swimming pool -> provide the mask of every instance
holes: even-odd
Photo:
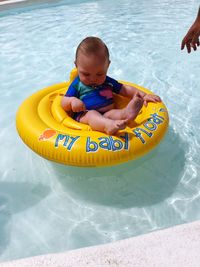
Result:
[[[180,52],[180,42],[190,24],[196,15],[199,1],[173,1],[173,6],[170,1],[136,1],[126,0],[110,1],[100,0],[93,1],[59,1],[55,4],[43,5],[4,12],[0,14],[0,79],[1,83],[0,98],[0,135],[1,141],[0,180],[0,261],[61,251],[110,242],[195,220],[200,219],[200,193],[199,189],[200,177],[200,157],[198,151],[200,144],[199,124],[200,126],[199,89],[200,82],[199,69],[199,51],[189,55],[184,51]],[[103,39],[109,47],[112,61],[109,73],[116,78],[134,82],[149,88],[161,96],[168,107],[170,114],[170,128],[163,142],[153,151],[141,159],[117,166],[106,168],[74,168],[53,163],[41,158],[26,147],[18,137],[15,127],[15,113],[22,100],[38,89],[65,80],[73,65],[74,53],[77,45],[86,35],[96,35]]]

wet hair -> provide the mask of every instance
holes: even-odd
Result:
[[[75,57],[75,61],[77,61],[79,53],[83,53],[85,55],[91,55],[104,56],[106,60],[107,58],[109,61],[109,51],[107,47],[103,41],[100,38],[91,36],[92,37],[88,37],[82,40],[80,44],[79,44],[77,48]]]

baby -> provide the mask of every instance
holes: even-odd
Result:
[[[107,75],[107,73],[110,63],[109,56],[109,52],[107,47],[102,40],[96,37],[86,37],[79,45],[76,51],[76,55],[75,64],[78,71],[78,77],[76,77],[69,87],[65,95],[62,99],[61,104],[65,111],[73,111],[74,113],[73,118],[78,121],[89,125],[94,130],[104,132],[110,135],[116,134],[118,130],[124,129],[128,122],[135,119],[144,104],[146,106],[148,102],[160,102],[161,100],[159,96],[147,94],[132,86],[122,84]],[[113,97],[113,92],[130,98],[130,101],[125,108],[120,109],[116,109]]]

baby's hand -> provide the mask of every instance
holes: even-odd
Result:
[[[86,109],[86,108],[83,102],[84,101],[79,100],[81,99],[75,98],[74,98],[71,103],[71,107],[73,112],[78,112],[87,110]]]
[[[144,104],[146,107],[148,102],[152,102],[156,103],[157,102],[161,102],[161,98],[159,96],[150,94],[146,94],[143,98],[144,100]]]

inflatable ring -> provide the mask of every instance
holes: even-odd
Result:
[[[167,109],[163,102],[157,103],[148,103],[147,107],[143,106],[139,114],[133,123],[124,129],[119,131],[117,135],[111,136],[101,132],[93,131],[88,125],[77,122],[71,118],[69,114],[64,111],[61,106],[61,100],[71,82],[77,75],[77,70],[73,69],[70,75],[70,81],[47,87],[35,93],[25,100],[19,108],[16,117],[16,126],[19,134],[24,143],[30,147],[34,151],[45,158],[53,161],[69,165],[93,167],[98,166],[105,166],[118,164],[130,160],[135,159],[145,154],[155,147],[160,142],[167,130],[169,121]],[[118,108],[122,108],[128,103],[128,99],[120,95],[114,95],[115,102]],[[132,85],[147,93],[153,93],[148,90],[140,86],[127,82],[120,81],[122,83]]]

